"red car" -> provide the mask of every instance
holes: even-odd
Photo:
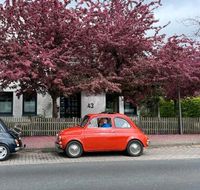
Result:
[[[109,151],[122,151],[126,150],[129,156],[140,156],[143,152],[143,148],[148,146],[149,142],[148,138],[134,123],[130,118],[122,114],[114,113],[116,114],[99,113],[101,114],[89,114],[84,117],[80,125],[60,131],[57,135],[57,139],[55,143],[57,153],[58,152],[65,152],[67,156],[72,158],[76,158],[81,156],[83,152]]]

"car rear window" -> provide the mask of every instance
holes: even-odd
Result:
[[[131,124],[130,126],[129,122],[122,118],[114,118],[115,127],[118,128],[131,128]]]

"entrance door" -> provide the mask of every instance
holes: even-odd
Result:
[[[136,116],[137,114],[137,107],[135,106],[130,102],[125,101],[124,104],[124,114],[130,117],[132,116]]]
[[[106,112],[114,113],[114,112],[118,113],[119,111],[119,96],[115,94],[106,94]]]

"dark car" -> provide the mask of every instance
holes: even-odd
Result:
[[[21,136],[20,138],[21,130],[19,128],[9,129],[3,121],[3,120],[0,119],[0,161],[7,160],[11,153],[12,153],[16,152],[21,149],[22,145]]]

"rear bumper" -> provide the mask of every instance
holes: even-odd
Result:
[[[14,153],[19,151],[23,149],[23,147],[21,145],[17,146],[17,145],[13,143],[14,144],[9,144],[8,146],[11,153]]]
[[[25,143],[24,145],[21,139],[18,140],[19,142],[18,146],[15,147],[15,152],[19,151],[25,148],[26,147]]]
[[[58,143],[55,143],[55,149],[57,153],[63,153],[64,151],[62,148],[61,149]]]
[[[22,149],[22,147],[16,147],[15,149],[15,153],[16,152]]]

